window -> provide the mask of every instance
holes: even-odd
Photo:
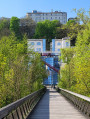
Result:
[[[69,42],[66,42],[66,46],[69,46]]]
[[[38,48],[35,50],[38,51]]]
[[[37,42],[37,45],[41,45],[41,43],[39,42]]]
[[[61,45],[60,41],[59,43],[58,41],[57,45]]]
[[[36,16],[40,16],[40,14],[36,14]]]
[[[51,18],[52,20],[52,17]]]
[[[38,51],[41,51],[41,48],[39,48]]]
[[[59,49],[56,51],[60,51],[60,49]]]
[[[42,48],[37,48],[36,52],[37,51],[39,51],[40,53],[41,49]]]
[[[34,45],[34,42],[31,42],[31,45]]]

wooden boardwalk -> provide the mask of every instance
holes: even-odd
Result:
[[[58,93],[53,89],[48,89],[44,96],[42,98],[33,111],[29,116],[27,119],[90,119],[90,118],[87,117],[81,112],[72,104],[65,98],[60,94]]]

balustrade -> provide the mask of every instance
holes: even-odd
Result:
[[[89,116],[90,116],[90,98],[83,95],[72,92],[61,88],[57,88],[58,93],[59,92],[68,99],[76,106],[85,114]]]
[[[17,101],[6,106],[0,109],[0,119],[26,119],[27,117],[33,109],[43,95],[46,91],[46,88],[43,88],[39,90],[21,99],[17,100]]]

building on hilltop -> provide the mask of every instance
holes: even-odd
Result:
[[[38,12],[37,10],[33,10],[32,13],[27,13],[26,16],[27,17],[33,18],[31,19],[34,20],[36,22],[38,22],[46,20],[51,20],[49,21],[55,20],[59,20],[61,24],[66,24],[67,20],[67,13],[65,12],[61,12],[57,11],[53,12],[54,11],[50,12]]]

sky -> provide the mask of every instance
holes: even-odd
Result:
[[[56,11],[67,12],[67,18],[74,17],[76,17],[76,13],[73,10],[75,7],[77,10],[83,8],[87,11],[89,11],[90,5],[90,0],[0,0],[0,17],[6,17],[11,18],[13,16],[17,16],[15,17],[21,18],[25,16],[27,12],[28,13],[33,11],[31,10],[36,10],[42,12],[51,12],[51,10]]]

